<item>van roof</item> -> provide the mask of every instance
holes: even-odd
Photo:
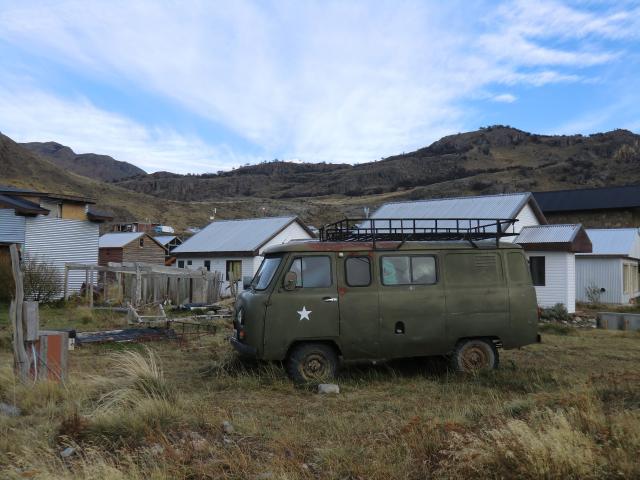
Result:
[[[380,241],[376,242],[375,246],[370,242],[321,242],[317,240],[302,240],[300,241],[291,241],[287,243],[268,247],[263,253],[264,255],[289,252],[314,252],[318,251],[322,252],[345,251],[373,251],[396,250],[400,251],[423,250],[449,250],[453,249],[468,250],[496,250],[496,242],[493,240],[475,242],[476,248],[467,241],[408,241],[404,242],[392,241]],[[521,246],[510,242],[499,242],[499,249],[521,249]]]

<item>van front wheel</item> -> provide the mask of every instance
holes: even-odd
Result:
[[[297,383],[320,382],[329,380],[335,377],[338,364],[338,357],[335,349],[328,345],[321,343],[304,343],[294,347],[289,354],[285,362],[285,366],[288,376]]]
[[[490,340],[478,339],[469,339],[458,343],[451,357],[452,368],[456,371],[470,373],[482,370],[490,370],[498,367],[499,359],[499,355],[496,347]]]

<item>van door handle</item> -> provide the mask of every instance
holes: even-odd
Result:
[[[335,297],[324,297],[322,300],[325,302],[336,302],[339,300]]]

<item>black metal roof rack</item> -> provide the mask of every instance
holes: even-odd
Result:
[[[376,242],[387,241],[453,241],[458,240],[469,241],[474,247],[476,241],[491,239],[495,239],[497,247],[501,238],[518,234],[507,231],[518,219],[458,218],[361,218],[352,219],[346,218],[337,222],[324,225],[320,230],[319,240],[323,242],[339,241],[344,242],[372,242],[375,248]]]

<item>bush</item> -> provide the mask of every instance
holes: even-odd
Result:
[[[26,254],[23,260],[24,288],[25,297],[38,302],[46,303],[56,299],[62,294],[63,288],[63,281],[59,269],[53,264],[39,260]]]
[[[601,294],[602,292],[600,288],[593,284],[587,287],[586,288],[586,295],[589,302],[589,303],[598,305],[601,301]]]
[[[547,321],[554,321],[558,322],[565,321],[570,321],[572,318],[563,304],[558,303],[552,307],[546,308],[541,309],[540,316],[541,319]]]

